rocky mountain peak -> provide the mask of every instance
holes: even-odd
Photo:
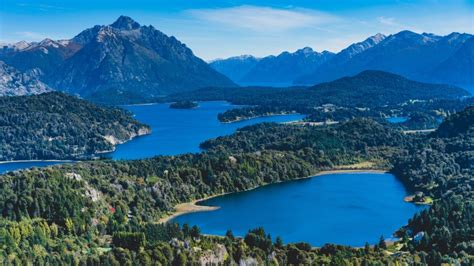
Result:
[[[346,58],[344,59],[350,58],[378,44],[387,38],[386,37],[386,36],[382,34],[379,33],[373,36],[372,36],[361,42],[355,43],[344,49],[340,52],[339,57],[341,57]]]
[[[305,47],[301,49],[300,49],[295,52],[296,55],[301,54],[307,56],[317,53],[310,47]]]
[[[140,24],[131,18],[127,16],[120,16],[115,22],[110,25],[111,27],[122,30],[131,30],[140,28]]]
[[[378,43],[382,41],[386,38],[386,36],[380,33],[377,33],[377,34],[369,38],[372,40],[376,43]]]
[[[39,46],[52,47],[57,48],[59,47],[59,43],[49,38],[47,38],[38,43]]]
[[[424,33],[420,34],[407,30],[405,30],[398,33],[391,35],[387,38],[387,44],[391,44],[393,42],[399,42],[403,44],[411,43],[414,44],[421,44],[430,43],[438,41],[441,37],[430,33]]]

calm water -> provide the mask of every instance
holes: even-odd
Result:
[[[135,114],[135,118],[143,123],[150,125],[152,129],[152,134],[136,138],[122,145],[118,145],[116,151],[105,156],[115,159],[138,159],[152,157],[158,155],[174,155],[191,152],[200,152],[199,144],[207,139],[214,138],[219,136],[231,134],[239,128],[249,125],[264,122],[287,122],[301,119],[305,116],[298,114],[264,117],[233,123],[220,123],[217,119],[218,113],[238,107],[225,102],[201,102],[199,108],[193,109],[171,109],[168,104],[138,105],[122,107]],[[34,167],[43,167],[49,165],[58,164],[58,162],[24,162],[20,163],[10,163],[0,164],[0,173],[26,168]]]
[[[176,222],[199,226],[203,233],[219,235],[224,235],[227,229],[231,229],[235,235],[243,236],[249,229],[261,226],[274,237],[281,236],[285,243],[304,241],[316,246],[320,246],[326,243],[333,243],[357,246],[363,246],[366,241],[372,244],[377,242],[382,234],[388,239],[401,226],[407,223],[408,219],[422,207],[402,201],[407,192],[400,182],[391,174],[363,173],[352,173],[350,174],[333,174],[323,175],[308,179],[266,186],[251,191],[222,196],[204,201],[202,205],[221,206],[217,211],[192,213],[179,216],[173,220]]]
[[[136,115],[136,119],[152,127],[152,134],[140,137],[121,145],[117,146],[117,150],[109,155],[114,159],[135,159],[151,157],[158,155],[173,155],[191,152],[200,152],[199,144],[208,139],[231,134],[239,128],[249,125],[264,122],[287,122],[301,119],[305,116],[297,114],[265,117],[258,118],[232,123],[222,123],[217,120],[217,114],[237,107],[225,102],[201,102],[198,108],[192,109],[171,109],[168,104],[138,105],[123,107]]]
[[[390,123],[402,123],[407,121],[408,119],[408,117],[390,117],[385,119]]]

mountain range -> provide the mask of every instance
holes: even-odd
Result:
[[[308,58],[296,55],[306,54],[300,51],[309,51],[308,47],[293,53],[284,52],[278,56],[271,56],[260,59],[259,63],[249,68],[241,68],[244,73],[238,80],[229,74],[229,77],[239,84],[252,83],[257,83],[261,85],[273,85],[276,80],[284,80],[297,85],[312,85],[333,80],[347,76],[351,76],[366,70],[380,70],[402,75],[408,78],[420,81],[470,86],[474,85],[474,39],[473,35],[455,32],[445,36],[440,36],[427,33],[420,34],[409,31],[403,31],[387,36],[380,34],[372,36],[361,42],[353,44],[336,54],[328,52],[322,52],[327,56],[321,56],[316,60],[305,60]],[[226,61],[230,59],[212,61],[211,66],[225,74],[235,72],[231,64],[226,70],[216,66],[226,65]],[[318,53],[313,51],[311,54],[313,58],[317,58]],[[293,58],[293,62],[289,64],[288,57]],[[268,61],[273,63],[263,65]],[[251,57],[247,56],[244,60]]]
[[[215,60],[209,63],[212,67],[230,78],[235,82],[241,85],[263,85],[286,86],[291,85],[295,79],[303,75],[311,73],[316,70],[319,66],[327,61],[335,55],[327,50],[320,53],[315,51],[309,47],[305,47],[292,53],[286,51],[276,56],[271,55],[263,58],[257,58],[250,55],[233,57],[226,59]]]
[[[210,62],[209,63],[210,66],[219,72],[225,75],[238,84],[242,78],[254,67],[258,64],[261,59],[250,55],[240,55],[242,56],[237,56],[224,59],[217,59]]]
[[[70,40],[56,41],[49,39],[36,43],[21,42],[13,45],[7,45],[0,49],[0,59],[21,71],[30,73],[54,89],[76,94],[94,101],[108,101],[112,98],[114,103],[126,103],[134,100],[139,102],[176,92],[196,89],[209,86],[218,86],[229,87],[236,86],[233,82],[210,67],[206,62],[195,56],[189,48],[174,37],[168,36],[151,26],[142,26],[131,18],[122,15],[112,25],[96,26],[85,30]]]
[[[420,34],[409,31],[404,31],[388,36],[377,34],[359,43],[355,43],[335,54],[327,51],[318,52],[308,47],[292,52],[284,52],[278,55],[259,58],[249,55],[214,60],[208,64],[199,58],[184,44],[172,36],[168,36],[151,26],[143,26],[129,17],[122,16],[110,25],[97,25],[83,31],[70,40],[58,40],[46,39],[40,42],[29,43],[24,41],[5,45],[0,50],[1,71],[10,73],[3,78],[1,95],[33,94],[52,89],[67,92],[93,101],[114,104],[148,102],[170,94],[189,91],[209,87],[234,87],[238,85],[286,86],[293,85],[312,85],[334,80],[343,77],[355,75],[365,70],[379,70],[401,75],[410,79],[425,82],[443,83],[468,87],[474,87],[474,36],[469,34],[454,33],[444,36],[425,33]]]

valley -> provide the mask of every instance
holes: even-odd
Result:
[[[173,238],[205,241],[214,250],[224,244],[226,253],[239,259],[243,256],[264,259],[252,252],[270,252],[274,249],[289,255],[293,251],[303,254],[295,262],[338,257],[353,260],[360,256],[378,261],[395,261],[408,262],[420,255],[415,251],[435,248],[444,254],[464,243],[468,237],[461,228],[470,220],[469,207],[460,207],[459,197],[469,197],[470,193],[468,182],[473,173],[469,163],[469,149],[464,152],[449,151],[433,145],[440,142],[459,147],[469,145],[472,132],[472,115],[471,108],[447,120],[433,136],[410,136],[368,120],[356,120],[335,125],[319,127],[306,127],[277,124],[259,124],[244,128],[232,135],[205,142],[201,146],[206,152],[173,156],[160,156],[149,159],[126,161],[106,161],[82,162],[7,174],[3,176],[2,195],[3,216],[10,231],[17,226],[37,227],[36,223],[50,222],[53,227],[64,227],[59,235],[46,236],[47,243],[59,243],[67,239],[90,244],[92,253],[110,245],[112,249],[107,256],[97,255],[100,260],[106,261],[122,252],[120,246],[131,252],[141,249],[146,250],[155,243],[162,245]],[[153,222],[173,211],[176,204],[213,195],[249,190],[266,184],[277,183],[314,175],[323,170],[359,163],[372,161],[371,168],[385,169],[395,163],[392,170],[409,189],[415,189],[436,200],[433,207],[410,220],[407,228],[403,227],[395,234],[402,238],[401,247],[412,252],[415,256],[399,252],[396,257],[383,255],[384,246],[378,242],[374,249],[370,248],[362,256],[356,249],[327,245],[314,249],[301,244],[294,246],[281,244],[281,238],[271,239],[259,229],[249,231],[242,240],[227,231],[224,239],[201,235],[200,229],[187,227],[177,228],[172,224],[157,225]],[[440,212],[445,208],[461,208],[460,223],[450,227],[456,238],[443,239],[435,222],[429,227],[420,227],[417,217],[430,217],[432,212]],[[390,201],[377,195],[377,189],[363,195],[374,197],[374,201],[416,207],[402,201],[406,191],[391,177],[398,189],[389,189],[395,199]],[[409,239],[421,230],[429,230],[432,235],[448,241],[446,246],[437,248],[437,240],[430,240],[424,247]],[[90,219],[97,219],[99,228],[103,228],[103,237],[99,231],[92,241],[82,237],[83,225]],[[420,163],[412,160],[426,149],[413,144],[421,142],[431,146],[431,154]],[[319,177],[300,182],[331,182],[338,177],[326,176],[326,180]],[[191,260],[200,258],[199,253],[179,248]],[[365,182],[377,177],[369,183],[374,186],[385,179],[372,174]],[[108,235],[110,231],[114,237],[111,243],[102,243],[98,240]],[[19,241],[26,244],[34,234],[24,233]],[[244,252],[241,256],[231,250],[233,245],[240,245]],[[148,231],[147,242],[132,240]],[[446,157],[435,166],[430,161],[438,157],[439,153]],[[59,202],[54,208],[44,208],[46,202]],[[468,128],[451,131],[458,124],[467,124]],[[34,220],[24,220],[15,225],[19,217],[30,217]],[[299,183],[283,183],[279,187],[293,186]],[[16,201],[8,195],[22,195]],[[15,250],[17,256],[26,256],[20,250]],[[424,171],[433,171],[427,179]],[[35,194],[36,201],[26,200]],[[235,229],[238,235],[243,234],[242,229]],[[11,186],[20,181],[24,186]],[[434,174],[444,168],[441,176]],[[167,258],[153,257],[165,262]],[[345,178],[354,178],[358,175],[350,175]],[[345,186],[335,185],[339,190]],[[448,186],[439,186],[446,181]],[[371,242],[376,242],[374,233]],[[159,255],[166,251],[160,248]],[[38,190],[46,192],[37,195]]]
[[[202,32],[204,21],[187,28],[174,27],[167,23],[183,23],[170,18],[159,20],[172,35],[123,15],[110,24],[70,28],[79,34],[67,39],[45,38],[41,41],[24,41],[2,44],[0,51],[0,263],[7,265],[439,265],[472,265],[474,261],[474,190],[474,98],[469,90],[473,84],[473,34],[454,32],[444,35],[398,29],[390,34],[377,34],[334,51],[305,47],[268,56],[245,55],[205,61],[176,36],[191,44],[205,40],[217,32],[231,38],[230,26],[212,8],[205,10],[182,10],[172,15],[217,21],[230,29]],[[272,28],[296,12],[307,25],[314,14],[305,9],[279,9],[278,18],[270,20]],[[244,6],[231,9],[230,18],[239,18],[246,9],[256,11],[259,19],[273,13],[275,9]],[[210,51],[216,56],[223,48],[213,39],[212,45],[200,46],[195,51]],[[260,36],[280,35],[262,22]],[[244,38],[237,43],[245,48],[249,39]],[[252,50],[266,46],[251,43]],[[52,6],[40,6],[45,14]]]

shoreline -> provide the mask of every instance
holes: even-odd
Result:
[[[296,112],[289,112],[287,113],[275,113],[263,115],[254,116],[246,117],[240,117],[234,120],[228,121],[220,121],[219,119],[219,122],[225,124],[230,124],[245,121],[258,118],[272,117],[277,116],[297,115],[304,115]],[[285,123],[291,123],[300,121],[302,120],[293,120],[295,121],[282,122]]]
[[[308,179],[314,177],[331,174],[358,173],[389,173],[388,169],[383,170],[379,169],[335,169],[331,170],[326,170],[318,172],[318,173],[303,177],[279,182],[265,184],[246,190],[235,192],[220,193],[220,194],[209,196],[199,199],[188,202],[177,204],[174,208],[175,210],[169,214],[159,219],[158,223],[166,223],[179,216],[190,213],[208,211],[212,211],[216,210],[220,208],[219,206],[213,206],[197,205],[201,202],[213,198],[230,194],[235,193],[241,193],[251,191],[264,186],[300,180]]]
[[[59,160],[54,159],[50,160],[32,159],[34,160],[18,160],[4,161],[0,161],[0,164],[20,163],[37,162],[56,162],[60,163],[61,162],[65,163],[72,162],[78,162],[78,160]]]
[[[106,154],[111,153],[115,151],[118,145],[124,144],[137,138],[151,134],[151,129],[147,129],[144,133],[140,132],[141,128],[138,133],[136,135],[132,135],[129,139],[115,143],[116,144],[109,142],[113,145],[112,149],[108,150],[98,151],[92,154],[83,154],[84,158],[80,159],[40,159],[22,160],[18,160],[0,161],[0,164],[21,163],[36,162],[53,162],[64,163],[73,162],[88,161],[92,161],[97,159],[96,155]]]
[[[168,215],[159,219],[158,223],[166,223],[175,218],[182,215],[189,213],[197,212],[212,211],[219,209],[221,207],[215,206],[211,206],[197,205],[199,202],[226,194],[227,193],[223,193],[223,194],[216,195],[203,198],[199,199],[189,202],[177,204],[174,208],[176,210],[169,215]]]

